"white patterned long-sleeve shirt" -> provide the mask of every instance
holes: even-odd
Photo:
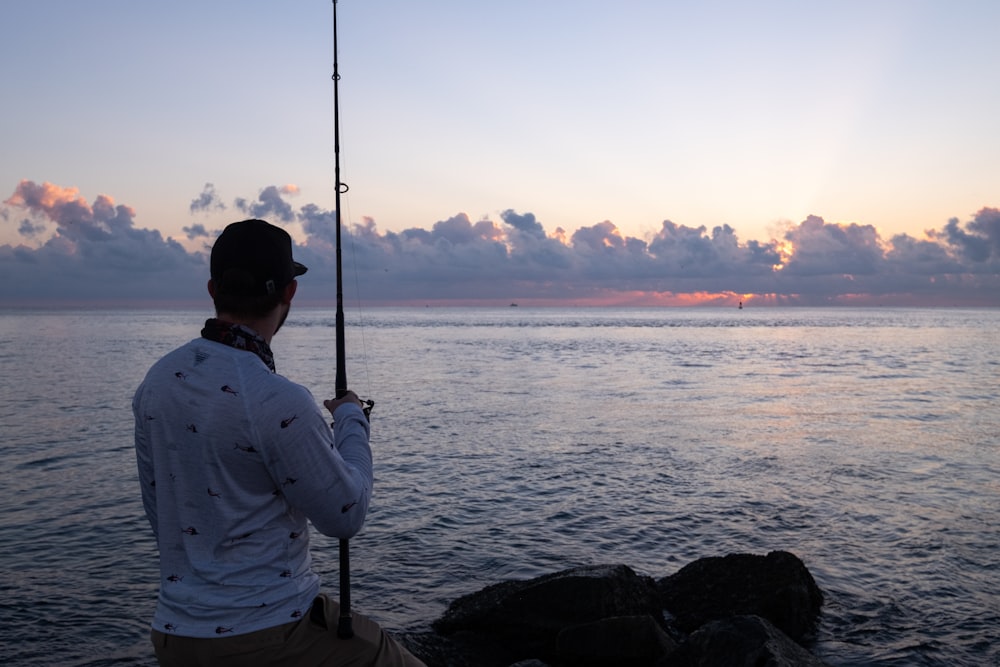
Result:
[[[165,356],[152,367],[134,396],[135,444],[143,504],[159,548],[161,581],[153,628],[188,637],[212,637],[246,633],[290,622],[306,614],[319,589],[319,577],[311,570],[307,519],[323,534],[340,538],[352,537],[363,526],[373,482],[368,422],[359,406],[344,403],[336,410],[334,430],[308,390],[271,371],[256,354],[199,337]]]

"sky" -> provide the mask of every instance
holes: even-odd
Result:
[[[390,304],[686,305],[712,304],[1000,305],[1000,39],[1000,4],[992,0],[845,0],[837,3],[517,0],[495,3],[459,0],[338,0],[341,175],[350,188],[342,200],[345,275],[359,301]],[[259,216],[290,230],[297,257],[312,269],[299,283],[302,303],[333,300],[334,175],[332,2],[328,0],[173,0],[167,4],[119,0],[5,0],[0,58],[0,305],[204,303],[208,253],[214,236],[230,221]]]

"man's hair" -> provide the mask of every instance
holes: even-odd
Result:
[[[281,303],[283,289],[273,294],[254,296],[228,294],[216,292],[214,299],[215,308],[218,315],[224,313],[243,318],[251,318],[256,319],[265,317]]]

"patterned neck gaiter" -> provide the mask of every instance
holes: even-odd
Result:
[[[275,366],[272,352],[267,342],[254,331],[245,325],[229,323],[216,318],[212,318],[207,320],[200,334],[203,338],[230,346],[237,349],[245,350],[255,353],[267,366],[271,371],[275,373]]]

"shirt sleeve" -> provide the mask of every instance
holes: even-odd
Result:
[[[276,481],[290,506],[304,513],[320,533],[336,538],[350,538],[360,531],[368,509],[373,483],[372,457],[369,442],[370,431],[368,421],[359,406],[349,404],[340,406],[334,416],[336,425],[332,431],[326,417],[306,389],[300,388],[303,393],[297,401],[297,408],[283,400],[278,401],[279,411],[270,421],[271,435],[263,445],[267,448],[269,464]]]

